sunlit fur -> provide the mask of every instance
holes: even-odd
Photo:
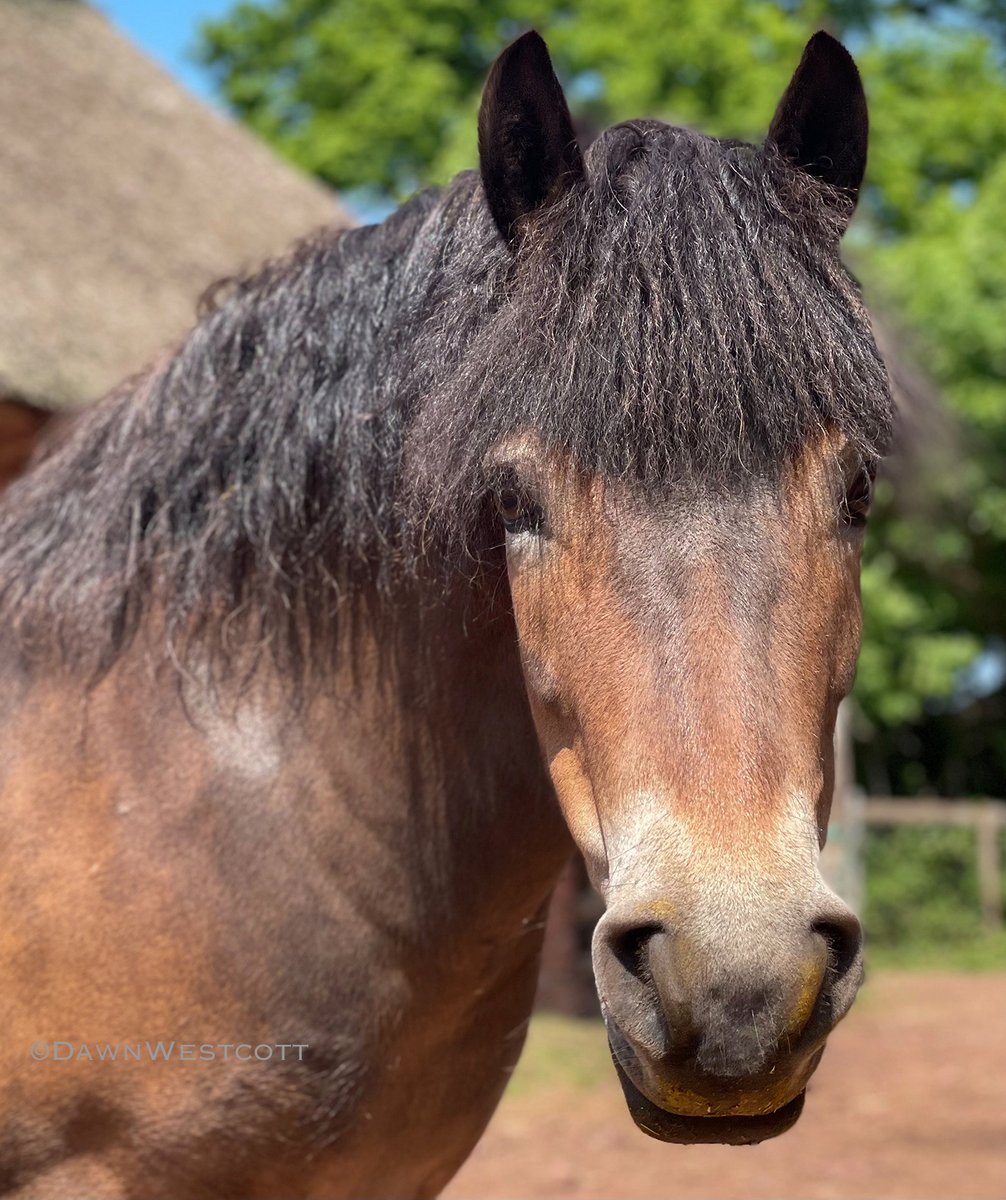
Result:
[[[589,470],[711,489],[737,489],[753,478],[773,475],[822,429],[838,428],[869,455],[884,449],[892,418],[887,382],[855,285],[838,261],[838,239],[849,205],[773,152],[643,120],[608,129],[587,154],[587,175],[535,222],[514,262],[491,222],[476,175],[463,173],[446,190],[422,194],[378,227],[321,235],[257,274],[224,288],[175,356],[96,406],[40,469],[11,489],[0,517],[0,608],[34,652],[107,667],[130,638],[152,597],[174,630],[226,657],[223,629],[263,643],[295,675],[320,645],[332,645],[342,596],[389,597],[405,580],[485,570],[499,533],[486,521],[484,453],[514,428],[531,429]]]

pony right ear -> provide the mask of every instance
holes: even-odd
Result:
[[[822,31],[814,35],[807,44],[801,61],[777,109],[769,130],[769,139],[795,165],[845,193],[855,204],[865,171],[867,153],[868,121],[866,100],[858,70],[847,50],[834,38]]]
[[[491,214],[502,236],[513,249],[517,244],[523,219],[553,202],[584,175],[583,162],[564,95],[554,72],[545,41],[533,30],[514,41],[497,59],[490,72],[482,98],[478,126],[481,178]]]

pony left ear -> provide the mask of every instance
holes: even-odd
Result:
[[[866,167],[868,134],[867,104],[859,73],[852,58],[839,41],[822,31],[812,36],[770,125],[769,140],[797,166],[848,195],[855,204]]]
[[[583,161],[564,94],[554,72],[546,44],[533,30],[514,41],[497,59],[490,72],[482,98],[478,124],[480,164],[483,187],[495,223],[511,248],[515,248],[523,219],[553,202],[584,175]]]

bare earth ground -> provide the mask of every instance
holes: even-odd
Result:
[[[778,1139],[751,1148],[665,1146],[638,1132],[629,1119],[607,1052],[601,1024],[546,1016],[535,1018],[524,1059],[484,1139],[444,1195],[451,1200],[522,1200],[533,1197],[707,1200],[1006,1200],[1006,974],[875,973],[847,1020],[835,1032],[809,1091],[804,1115],[793,1130]]]

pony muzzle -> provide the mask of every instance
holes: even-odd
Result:
[[[595,973],[613,1056],[631,1112],[645,1131],[669,1141],[756,1141],[785,1131],[799,1115],[804,1089],[821,1056],[826,1036],[850,1007],[862,978],[861,931],[857,919],[829,892],[825,903],[805,919],[758,921],[756,907],[744,925],[735,918],[721,939],[698,938],[683,927],[609,909],[596,928],[593,949]]]

